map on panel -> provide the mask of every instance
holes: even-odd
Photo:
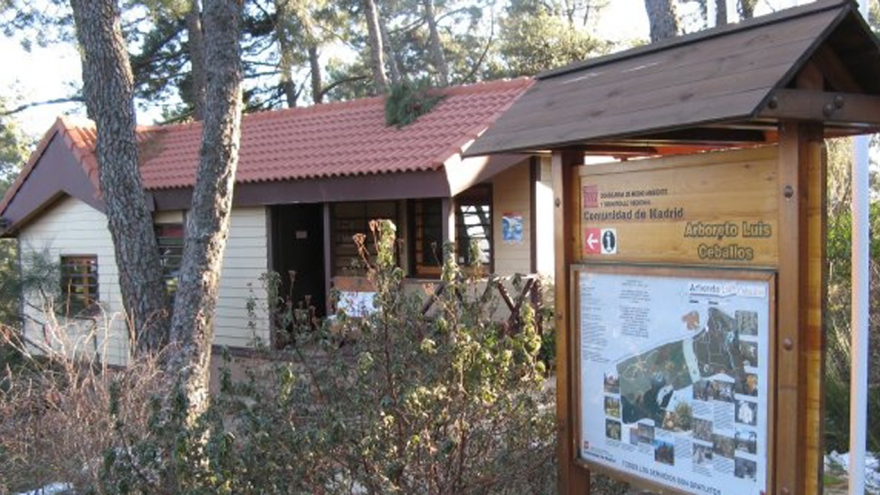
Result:
[[[768,282],[608,274],[580,272],[579,285],[580,305],[581,429],[580,454],[583,459],[603,464],[694,493],[762,493],[766,484],[766,379],[769,290]]]

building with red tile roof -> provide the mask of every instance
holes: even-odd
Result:
[[[284,292],[296,301],[307,299],[322,313],[328,307],[326,293],[331,286],[345,289],[358,284],[357,251],[351,236],[367,231],[369,219],[386,218],[396,222],[403,245],[399,261],[413,279],[431,279],[439,275],[439,245],[451,241],[458,245],[459,261],[467,261],[465,243],[478,242],[483,262],[502,275],[538,272],[538,230],[550,227],[549,163],[523,154],[462,158],[462,154],[534,81],[524,78],[436,90],[443,97],[431,111],[402,128],[385,125],[384,97],[243,115],[241,147],[230,232],[221,280],[215,331],[217,344],[244,348],[255,338],[274,340],[265,317],[254,329],[247,325],[245,301],[266,270],[297,276],[282,276]],[[110,313],[121,313],[115,258],[103,210],[94,151],[97,136],[94,124],[61,117],[46,134],[0,205],[4,237],[18,237],[25,251],[45,250],[64,263],[76,262],[95,269],[94,297]],[[200,123],[138,127],[142,182],[153,210],[169,284],[173,284],[197,163],[201,131]],[[102,340],[109,361],[123,362],[128,343],[121,328]],[[545,227],[538,227],[537,216],[547,213]],[[545,251],[553,251],[548,232]],[[551,271],[553,261],[544,261],[545,271]]]
[[[385,125],[383,97],[364,98],[352,101],[248,114],[243,117],[240,157],[236,180],[238,184],[397,173],[436,171],[454,159],[533,83],[529,77],[450,88],[440,91],[444,98],[433,110],[410,125],[400,128]],[[138,127],[143,186],[149,191],[190,188],[194,184],[201,134],[201,124],[197,122],[175,125]],[[0,205],[0,216],[9,218],[5,211],[52,139],[58,135],[97,188],[97,162],[94,152],[97,135],[92,121],[77,122],[60,116],[55,124],[46,134],[19,179]]]

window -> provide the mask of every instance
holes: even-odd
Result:
[[[457,261],[463,265],[469,265],[476,260],[471,259],[471,242],[475,243],[479,251],[479,260],[490,273],[493,269],[492,250],[492,191],[490,185],[479,185],[471,188],[455,197],[456,245]]]
[[[417,276],[428,277],[435,277],[440,275],[441,271],[443,252],[442,204],[440,199],[418,199],[411,201],[410,212],[412,239],[411,245],[412,273]]]
[[[332,262],[331,266],[333,275],[355,275],[363,273],[362,265],[358,250],[353,238],[357,234],[363,234],[367,236],[366,245],[371,255],[375,255],[375,246],[372,239],[369,225],[369,221],[383,219],[390,220],[397,225],[399,220],[397,202],[393,201],[375,201],[371,202],[350,202],[333,204],[331,212],[332,216],[331,226],[332,230],[331,243]]]
[[[159,250],[161,268],[167,294],[174,294],[177,290],[179,271],[181,264],[183,252],[184,230],[183,224],[176,223],[174,224],[159,224],[154,227]]]
[[[492,271],[492,190],[490,185],[477,185],[463,192],[454,198],[456,233],[456,258],[459,264],[468,265],[472,262],[470,258],[470,242],[475,242],[479,250],[480,260],[487,270]],[[417,199],[410,202],[410,232],[412,232],[411,252],[411,273],[419,277],[437,277],[441,274],[443,241],[443,215],[441,199]]]
[[[94,313],[99,309],[97,303],[99,299],[98,268],[97,255],[82,255],[80,256],[61,256],[61,284],[62,306],[64,314],[71,316]]]

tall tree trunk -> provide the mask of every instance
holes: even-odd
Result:
[[[315,44],[308,47],[308,53],[311,76],[311,85],[313,101],[314,104],[323,104],[323,93],[322,89],[323,85],[322,76],[322,71],[320,63],[318,48]]]
[[[727,0],[715,0],[715,5],[716,21],[715,23],[716,27],[725,25],[728,23],[727,10]]]
[[[679,22],[675,7],[674,0],[644,0],[649,20],[651,41],[656,42],[663,39],[675,37],[679,29]]]
[[[214,330],[213,324],[223,253],[226,245],[232,202],[235,171],[237,167],[240,138],[242,70],[240,40],[242,6],[238,0],[205,0],[204,20],[206,41],[207,95],[206,113],[202,131],[200,156],[191,206],[187,219],[185,243],[171,328],[171,340],[175,347],[169,361],[169,368],[176,373],[178,384],[189,401],[190,417],[203,411],[207,405],[210,356]]]
[[[202,121],[204,117],[206,83],[205,70],[205,47],[201,19],[201,10],[199,0],[190,0],[190,9],[186,16],[187,35],[188,39],[187,44],[191,62],[193,110],[194,120]]]
[[[282,41],[280,43],[281,59],[279,65],[281,76],[281,86],[285,99],[288,108],[293,108],[297,106],[298,94],[292,75],[293,57],[292,52],[293,49],[288,42]]]
[[[380,15],[380,21],[379,26],[384,48],[387,54],[391,80],[391,84],[396,86],[401,82],[401,74],[395,51],[386,27],[385,17]]]
[[[383,45],[380,32],[378,10],[375,0],[364,0],[365,12],[370,45],[370,56],[374,82],[375,92],[380,95],[387,93],[388,81],[385,73],[384,62]]]
[[[741,21],[742,20],[746,20],[754,18],[754,10],[758,0],[738,0],[738,8]]]
[[[295,47],[291,39],[291,33],[289,27],[291,13],[288,11],[288,0],[276,0],[275,4],[277,17],[276,24],[276,35],[278,39],[280,54],[279,68],[281,76],[281,88],[284,94],[288,108],[293,108],[297,106],[298,95],[291,73],[294,63]]]
[[[136,337],[138,351],[157,350],[167,341],[167,312],[165,306],[165,288],[161,273],[159,251],[139,172],[138,150],[135,133],[136,119],[133,97],[133,77],[120,25],[120,13],[116,0],[71,0],[77,36],[81,49],[84,92],[87,107],[96,124],[97,132],[96,154],[98,163],[99,181],[113,242],[122,298],[132,335]]]
[[[449,72],[447,62],[442,47],[434,10],[434,0],[423,0],[425,15],[429,28],[432,60],[438,75],[439,82],[441,86],[449,86]]]

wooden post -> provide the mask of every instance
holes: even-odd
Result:
[[[590,490],[590,474],[574,463],[576,452],[576,433],[574,429],[577,406],[572,399],[577,396],[572,389],[572,381],[577,363],[572,362],[573,350],[577,342],[573,342],[573,330],[569,305],[571,288],[569,271],[573,258],[573,249],[577,234],[575,230],[577,209],[577,199],[573,194],[573,165],[583,164],[583,155],[571,150],[553,151],[552,160],[552,169],[554,201],[555,289],[557,384],[558,456],[558,492],[565,494],[588,494]]]
[[[805,467],[805,494],[822,494],[822,481],[824,470],[824,397],[825,351],[824,312],[827,299],[827,265],[826,260],[827,216],[827,164],[822,129],[815,129],[808,147],[810,157],[808,169],[807,216],[808,243],[807,272],[807,304],[805,349],[807,392],[806,396]]]
[[[455,207],[455,199],[450,197],[441,199],[441,211],[442,231],[443,243],[451,243],[455,246],[456,238]]]
[[[779,126],[779,258],[778,325],[776,366],[777,384],[775,430],[777,439],[788,439],[777,443],[775,453],[775,492],[784,495],[820,493],[821,432],[822,356],[822,305],[824,289],[824,192],[825,172],[821,124],[785,122]]]
[[[333,280],[332,238],[332,222],[331,207],[330,203],[326,202],[322,204],[323,239],[324,267],[323,267],[325,282],[325,308],[327,316],[333,314],[335,307],[333,309],[330,294],[330,290],[332,286]]]

